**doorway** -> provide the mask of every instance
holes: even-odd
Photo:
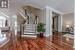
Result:
[[[59,30],[58,26],[59,28],[58,22],[59,24],[59,15],[53,12],[52,15],[52,32],[54,33],[59,31],[58,28]]]
[[[54,32],[58,32],[58,16],[55,16],[52,18],[53,22],[53,29],[52,27],[53,31]]]

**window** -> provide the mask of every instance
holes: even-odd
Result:
[[[0,0],[0,8],[8,8],[8,0]]]
[[[0,27],[5,27],[6,18],[2,16],[0,16]]]

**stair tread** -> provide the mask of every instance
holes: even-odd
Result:
[[[35,34],[35,32],[24,32],[24,34]]]
[[[35,33],[35,31],[23,31],[26,32]]]
[[[36,32],[33,30],[24,30],[24,32]]]
[[[34,32],[23,32],[26,33],[36,33]]]
[[[25,35],[38,35],[36,34],[22,34]]]
[[[24,29],[27,30],[35,30],[33,29]]]
[[[38,37],[35,35],[20,35],[23,37]]]

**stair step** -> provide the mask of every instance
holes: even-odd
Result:
[[[36,39],[37,35],[20,35],[23,37],[35,37]]]
[[[24,32],[36,32],[33,30],[24,30]]]
[[[35,29],[26,29],[23,31],[35,31]]]
[[[28,27],[33,27],[31,26],[25,26]]]
[[[30,34],[34,35],[36,33],[32,32],[24,32],[24,34],[27,34],[30,35],[28,34],[32,35]]]
[[[26,26],[26,28],[35,28],[35,26]]]
[[[38,34],[22,34],[25,35],[34,35],[34,36]]]
[[[36,30],[32,28],[31,28],[27,28],[24,30]]]
[[[25,24],[27,25],[31,25],[29,26],[34,25],[36,24],[34,24]]]
[[[26,28],[35,28],[35,26],[27,26],[26,24]]]
[[[27,29],[27,28],[23,31],[35,31],[35,29]]]
[[[24,30],[24,32],[35,32],[35,30]]]

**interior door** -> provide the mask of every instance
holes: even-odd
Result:
[[[53,17],[53,32],[59,31],[58,30],[58,16],[54,16],[56,17]]]

